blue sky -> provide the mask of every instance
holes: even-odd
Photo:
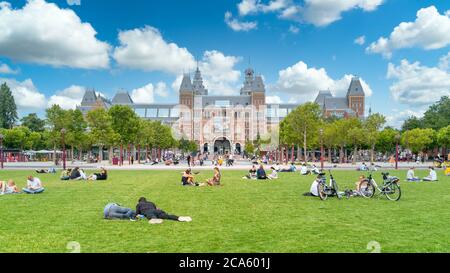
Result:
[[[118,89],[126,89],[138,102],[176,102],[177,85],[183,72],[191,72],[199,61],[207,86],[212,94],[237,94],[243,79],[243,70],[251,64],[257,73],[264,75],[269,101],[302,102],[314,99],[319,89],[329,89],[337,95],[344,94],[352,74],[360,76],[366,84],[367,102],[375,112],[381,112],[388,117],[389,124],[397,126],[409,115],[421,115],[425,109],[442,95],[450,95],[449,49],[450,43],[450,1],[408,0],[356,0],[340,1],[318,0],[235,0],[202,1],[198,0],[127,0],[28,0],[7,0],[0,3],[0,81],[5,81],[12,87],[21,115],[37,111],[41,116],[49,103],[57,103],[66,108],[72,108],[80,101],[84,88],[93,88],[111,98]]]

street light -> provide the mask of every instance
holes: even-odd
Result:
[[[395,136],[396,142],[396,150],[395,165],[395,169],[398,170],[399,153],[399,142],[401,137],[400,134],[398,134]]]
[[[323,132],[324,132],[323,128],[320,128],[320,133],[321,149],[320,159],[321,163],[321,168],[323,171],[324,166],[323,153],[324,155],[323,139]]]
[[[65,137],[66,129],[62,128],[64,129],[61,129],[62,149],[63,147],[62,161],[63,159],[63,169],[66,170],[66,154],[65,141]]]
[[[1,134],[0,135],[0,168],[2,169],[4,168],[3,163],[3,140],[4,136]]]

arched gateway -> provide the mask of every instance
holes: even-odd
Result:
[[[221,154],[231,153],[231,144],[229,140],[224,137],[219,137],[221,138],[216,139],[214,143],[214,153]]]

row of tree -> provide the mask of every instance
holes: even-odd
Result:
[[[370,150],[370,158],[373,163],[376,150],[385,153],[392,153],[397,143],[400,143],[404,148],[408,148],[414,153],[429,151],[441,147],[444,155],[446,148],[450,146],[450,115],[443,117],[439,115],[440,118],[438,123],[434,123],[435,128],[416,128],[400,131],[389,127],[385,127],[386,119],[382,114],[372,114],[363,120],[355,117],[349,118],[338,119],[334,117],[328,118],[323,117],[322,112],[318,104],[312,103],[307,103],[292,111],[288,115],[280,124],[280,144],[288,149],[288,147],[301,146],[304,151],[319,149],[323,146],[328,150],[328,157],[331,157],[332,150],[339,149],[339,154],[340,162],[344,161],[345,150],[349,148],[353,149],[353,161],[355,161],[359,149]],[[427,119],[431,112],[438,112],[442,114],[442,109],[446,108],[449,101],[445,96],[436,104],[431,106],[424,119]],[[308,162],[308,153],[304,152],[304,160]]]

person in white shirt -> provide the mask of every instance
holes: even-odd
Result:
[[[31,176],[29,176],[27,182],[27,187],[25,188],[23,188],[23,192],[27,193],[28,194],[36,194],[44,192],[45,189],[44,188],[39,178]]]
[[[430,167],[430,172],[428,176],[423,178],[423,181],[437,181],[437,174],[435,170],[434,171],[434,167]]]
[[[420,181],[420,179],[419,178],[415,176],[414,169],[416,168],[412,167],[408,170],[407,175],[407,181],[416,182],[416,181]]]
[[[318,175],[320,172],[317,166],[315,165],[313,165],[312,169],[311,173],[312,171],[312,174],[314,174]]]
[[[277,162],[277,165],[273,166],[272,166],[271,170],[272,168],[272,173],[267,177],[270,179],[278,179],[278,173],[280,170],[279,164]]]
[[[307,164],[303,164],[301,167],[300,171],[301,175],[309,175],[310,173],[310,171],[309,171],[307,166],[305,165]]]
[[[321,181],[322,177],[320,174],[313,182],[311,185],[310,190],[310,191],[302,195],[307,196],[312,196],[317,197],[319,196],[318,189],[319,182]]]

